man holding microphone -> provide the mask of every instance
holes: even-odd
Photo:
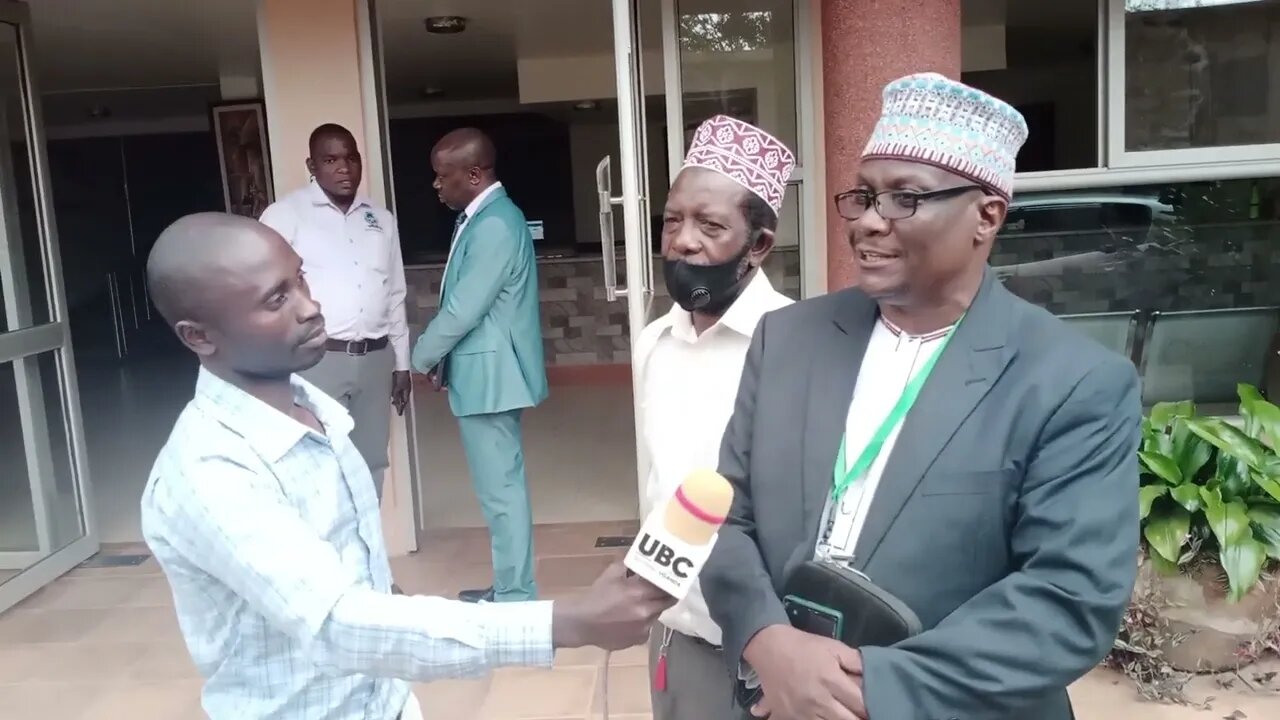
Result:
[[[301,259],[279,234],[255,220],[210,212],[182,218],[161,233],[148,258],[147,279],[155,303],[180,340],[202,363],[193,401],[183,411],[156,462],[142,500],[142,534],[170,581],[180,626],[195,664],[205,680],[202,709],[213,720],[419,720],[423,716],[407,682],[476,675],[506,665],[550,666],[555,648],[591,645],[617,650],[643,642],[654,619],[674,602],[664,593],[615,564],[585,594],[559,601],[472,604],[430,597],[393,595],[377,500],[367,466],[349,437],[353,420],[340,404],[297,375],[321,361],[328,338],[319,305],[311,298]]]

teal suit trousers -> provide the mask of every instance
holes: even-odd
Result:
[[[495,602],[532,601],[537,594],[534,572],[531,513],[522,447],[521,428],[522,409],[507,412],[461,416],[457,418],[474,488],[489,529],[494,577],[493,589]]]

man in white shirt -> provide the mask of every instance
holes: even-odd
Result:
[[[505,665],[550,666],[555,648],[590,644],[615,650],[641,643],[658,614],[673,604],[668,596],[615,563],[582,595],[553,602],[470,604],[433,597],[393,595],[378,506],[367,468],[349,438],[351,418],[340,405],[295,374],[321,362],[327,337],[319,305],[311,298],[300,258],[274,231],[249,219],[215,212],[181,218],[160,235],[147,262],[147,280],[158,309],[201,365],[194,398],[183,411],[155,464],[141,502],[143,534],[171,584],[177,616],[194,663],[204,678],[203,711],[213,720],[422,720],[408,682],[477,675]]]
[[[328,337],[325,359],[305,374],[306,379],[337,400],[349,411],[356,423],[351,438],[370,469],[377,494],[381,499],[383,474],[389,463],[387,451],[390,425],[388,399],[402,416],[410,395],[408,332],[404,306],[406,290],[402,256],[395,219],[390,212],[357,193],[362,179],[362,161],[353,135],[341,125],[323,124],[310,135],[307,165],[312,181],[269,206],[259,220],[280,233],[302,258],[308,281],[325,312]]]
[[[745,123],[723,116],[710,119],[698,130],[664,208],[663,245],[665,283],[676,306],[644,329],[637,340],[636,349],[644,423],[642,434],[652,460],[642,515],[675,491],[686,475],[695,469],[716,467],[723,431],[730,416],[750,339],[763,314],[792,303],[774,289],[760,267],[773,247],[785,184],[795,163],[792,153],[776,139]],[[721,632],[710,617],[700,589],[696,585],[684,601],[663,615],[650,641],[651,696],[654,720],[726,720],[737,717],[730,684],[720,650]]]

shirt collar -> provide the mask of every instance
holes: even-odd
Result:
[[[496,181],[479,193],[466,207],[464,211],[465,217],[469,219],[475,215],[490,196],[503,187],[501,182]]]
[[[308,192],[309,198],[313,205],[322,206],[329,206],[338,209],[333,203],[315,179],[313,177],[309,182]],[[347,215],[362,207],[367,207],[372,208],[373,206],[363,194],[357,193],[347,213]]]
[[[277,461],[309,434],[319,437],[313,430],[201,367],[198,376],[194,401],[197,407],[243,438],[262,456],[270,462]],[[350,433],[355,425],[346,409],[302,378],[294,374],[290,381],[296,403],[313,412],[329,436]]]
[[[761,317],[778,306],[770,300],[776,292],[762,269],[757,268],[755,274],[739,296],[713,326],[703,333],[704,336],[723,328],[749,338],[753,335]],[[682,309],[679,305],[674,305],[666,316],[673,336],[691,343],[696,342],[699,337],[694,328],[691,313]]]

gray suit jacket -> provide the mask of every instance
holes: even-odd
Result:
[[[890,648],[863,647],[865,695],[872,720],[1010,719],[1065,720],[1072,717],[1066,687],[1099,662],[1111,647],[1135,582],[1138,546],[1137,461],[1141,411],[1137,377],[1132,363],[1072,331],[1050,314],[1013,296],[988,272],[982,288],[903,425],[856,546],[856,567],[917,612],[926,632]],[[802,302],[766,315],[754,335],[722,449],[720,470],[737,491],[729,520],[700,579],[712,616],[723,628],[725,655],[735,671],[748,640],[769,624],[789,624],[778,594],[791,567],[811,558],[856,378],[877,313],[875,302],[855,289]]]

